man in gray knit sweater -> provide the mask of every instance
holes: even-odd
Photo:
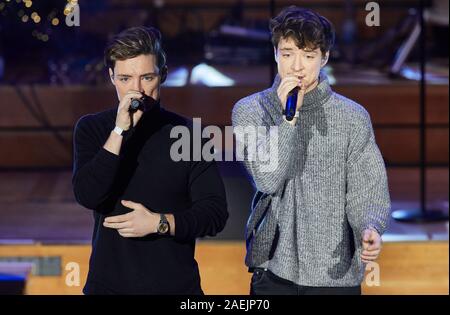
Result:
[[[253,273],[251,284],[251,294],[360,294],[366,263],[376,261],[381,249],[381,236],[387,228],[390,211],[390,202],[385,165],[376,143],[369,115],[362,106],[332,91],[326,76],[321,70],[327,62],[334,39],[334,28],[327,19],[309,10],[291,6],[282,11],[270,24],[278,73],[271,88],[242,99],[234,106],[232,117],[238,147],[243,148],[243,162],[257,189],[246,231],[247,247],[246,264]],[[261,127],[268,129],[277,128],[277,140],[278,159],[275,168],[264,168],[268,163],[267,159],[255,159],[250,150],[249,138],[236,132],[237,128]],[[298,86],[297,111],[295,117],[289,122],[284,114],[288,94]],[[256,141],[257,152],[266,152],[270,147],[272,134],[259,132]]]

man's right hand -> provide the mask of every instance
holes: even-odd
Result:
[[[305,94],[305,84],[302,84],[301,80],[296,76],[287,76],[281,80],[281,82],[277,90],[277,95],[280,100],[283,112],[285,110],[287,98],[288,94],[296,87],[299,87],[300,89],[298,93],[297,104],[297,111],[299,110],[303,103],[303,99]]]
[[[116,125],[126,131],[130,129],[132,123],[135,127],[143,114],[143,111],[139,109],[133,112],[130,112],[129,109],[131,105],[131,100],[135,98],[140,98],[144,95],[140,92],[136,91],[130,91],[125,94],[119,104],[116,119]]]

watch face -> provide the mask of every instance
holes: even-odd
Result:
[[[167,233],[169,229],[169,225],[166,223],[160,223],[158,227],[158,232],[162,234],[166,234]]]

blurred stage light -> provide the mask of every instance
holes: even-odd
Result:
[[[166,81],[164,82],[164,86],[177,87],[186,86],[189,73],[188,69],[185,67],[179,67],[172,71],[169,71]]]
[[[234,80],[226,76],[216,69],[215,68],[204,63],[202,63],[192,68],[190,83],[194,85],[203,85],[211,87],[228,86],[234,86],[235,82]]]
[[[323,66],[323,70],[326,74],[328,78],[330,85],[335,85],[336,83],[336,78],[333,73],[333,69],[332,66],[328,65],[327,64],[324,68]]]
[[[76,0],[67,0],[68,3],[66,5],[64,9],[64,15],[66,15],[66,16],[73,12],[74,8],[74,6],[78,4],[78,1]]]
[[[73,7],[69,7],[67,6],[64,10],[64,15],[66,15],[66,16],[70,14],[73,10]]]

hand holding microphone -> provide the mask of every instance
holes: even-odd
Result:
[[[141,118],[144,112],[140,107],[141,101],[145,97],[143,93],[136,91],[130,91],[125,94],[119,104],[116,119],[116,126],[124,130],[124,131],[129,130],[131,126],[135,126]]]
[[[302,105],[305,92],[305,84],[303,84],[298,76],[289,76],[282,79],[279,87],[277,93],[282,105],[283,113],[289,123],[295,124],[296,120],[296,115],[298,111]]]
[[[131,101],[129,111],[132,112],[136,111],[136,110],[140,109],[143,111],[145,111],[146,106],[149,101],[151,98],[144,94],[143,95],[141,98],[132,98]]]

